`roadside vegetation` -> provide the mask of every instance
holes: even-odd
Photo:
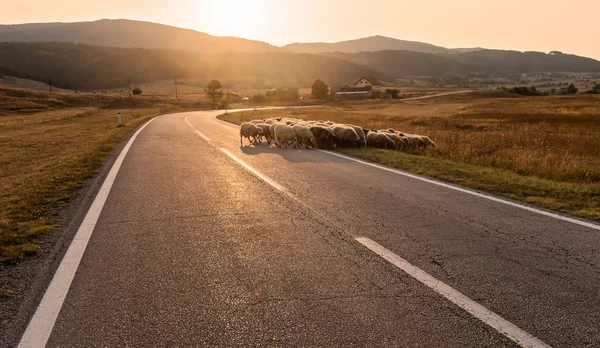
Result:
[[[28,255],[34,255],[39,251],[38,238],[53,230],[57,222],[57,211],[69,201],[80,187],[92,176],[115,145],[140,124],[156,115],[183,110],[208,108],[208,103],[200,103],[195,99],[182,98],[178,100],[159,96],[142,96],[130,97],[64,94],[52,94],[22,90],[0,88],[0,187],[0,265],[14,262]],[[119,127],[116,120],[118,111],[122,114],[123,125]]]
[[[428,135],[439,146],[425,150],[405,152],[367,148],[337,150],[343,153],[416,173],[538,205],[550,209],[600,221],[600,127],[600,97],[592,95],[537,97],[525,97],[502,91],[468,93],[415,101],[370,101],[342,102],[318,108],[263,111],[236,113],[220,116],[226,120],[237,123],[257,118],[288,117],[316,120],[330,120],[341,123],[353,123],[368,129],[392,128],[409,133]]]

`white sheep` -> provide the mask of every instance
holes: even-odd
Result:
[[[406,147],[408,144],[407,139],[395,133],[391,133],[389,132],[387,133],[382,133],[384,134],[394,141],[396,150],[397,149],[400,149]]]
[[[385,133],[381,132],[368,132],[366,138],[367,136],[367,141],[369,145],[374,147],[387,149],[390,148],[395,148],[395,144],[393,140],[386,135]]]
[[[423,148],[424,149],[425,149],[429,146],[436,147],[436,144],[427,136],[421,136],[422,141],[423,142],[418,145],[421,146],[422,144]]]
[[[248,139],[251,144],[255,144],[258,140],[259,143],[262,133],[262,129],[258,127],[254,124],[249,122],[244,122],[240,127],[240,146],[244,145],[242,144],[243,137],[249,138]]]
[[[402,133],[407,140],[407,145],[412,148],[415,149],[417,149],[423,142],[421,136],[414,134]]]
[[[272,139],[275,140],[275,128],[276,126],[282,124],[280,123],[272,123],[274,124],[270,124],[269,129],[270,134]]]
[[[359,146],[359,137],[356,132],[352,127],[342,125],[338,126],[332,127],[334,133],[336,137],[338,146]]]
[[[366,138],[366,136],[362,127],[350,124],[345,125],[348,126],[354,129],[358,136],[360,145],[365,146],[367,145]]]
[[[272,140],[272,137],[270,131],[270,125],[269,125],[265,123],[260,123],[255,125],[260,128],[261,128],[262,132],[262,137],[264,137],[267,143],[270,144],[271,144]]]
[[[277,146],[280,147],[284,146],[287,148],[288,145],[292,145],[296,148],[297,140],[296,133],[292,127],[288,125],[283,124],[279,124],[274,126],[274,139]]]
[[[305,148],[307,148],[312,147],[312,148],[316,147],[316,140],[314,136],[309,127],[303,125],[297,124],[292,127],[296,135],[297,141],[299,146],[304,144]]]

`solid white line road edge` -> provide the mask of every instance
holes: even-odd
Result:
[[[463,309],[478,319],[496,330],[511,340],[523,347],[550,347],[550,346],[491,311],[464,295],[458,291],[405,260],[379,244],[368,238],[363,237],[359,237],[355,240],[403,271],[445,298]]]
[[[319,151],[331,155],[346,159],[393,173],[436,185],[468,194],[518,208],[542,215],[593,229],[600,231],[600,225],[553,213],[531,207],[481,193],[457,186],[429,179],[418,175],[414,175],[403,171],[352,157],[325,150],[316,149]],[[234,127],[240,127],[217,118],[220,115],[215,115],[214,119],[222,123],[224,123]],[[450,93],[448,94],[456,94],[470,92],[468,91],[461,91]],[[434,95],[438,97],[442,95]]]
[[[411,174],[403,171],[385,166],[329,151],[316,149],[318,151],[349,160],[373,167],[390,172],[439,186],[468,194],[500,203],[532,212],[549,217],[576,224],[594,229],[600,231],[600,225],[572,218],[541,210],[506,200],[487,195],[457,186],[429,179],[416,175]]]
[[[108,174],[94,200],[61,262],[36,311],[18,344],[18,348],[40,348],[45,346],[50,336],[71,284],[88,243],[119,170],[131,146],[141,131],[159,116],[150,120],[137,130],[127,143],[119,155]]]

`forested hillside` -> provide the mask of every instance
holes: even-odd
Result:
[[[336,58],[319,55],[282,53],[195,53],[186,51],[170,50],[135,49],[101,47],[78,44],[44,42],[46,43],[0,43],[0,72],[10,76],[24,77],[45,82],[51,77],[54,85],[66,89],[100,89],[126,87],[128,79],[136,83],[144,83],[172,78],[176,76],[180,78],[201,79],[217,78],[237,83],[262,87],[269,86],[309,86],[317,78],[321,78],[332,85],[349,83],[361,76],[372,76],[384,79],[388,76],[383,73],[378,73],[369,68]]]

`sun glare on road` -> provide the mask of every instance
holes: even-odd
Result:
[[[206,27],[210,29],[211,34],[219,36],[227,36],[250,37],[255,36],[265,24],[267,17],[268,7],[265,0],[248,1],[244,0],[231,0],[226,2],[218,1],[212,1],[203,5],[198,11],[204,11],[203,16],[206,22]]]

